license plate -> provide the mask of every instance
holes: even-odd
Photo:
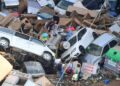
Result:
[[[116,67],[116,63],[110,60],[108,60],[108,64],[112,66]]]

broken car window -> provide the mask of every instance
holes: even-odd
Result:
[[[73,46],[77,41],[76,36],[74,37],[73,38],[69,40],[70,46]]]
[[[15,36],[28,40],[29,40],[30,37],[24,34],[17,32],[16,31]]]

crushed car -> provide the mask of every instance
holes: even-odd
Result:
[[[42,42],[42,41],[30,36],[23,34],[19,32],[14,31],[14,30],[2,27],[0,27],[0,46],[2,46],[2,47],[7,49],[8,48],[12,47],[20,49],[26,52],[31,53],[38,56],[38,58],[42,60],[43,62],[47,62],[49,66],[49,63],[54,63],[55,55],[55,53],[46,46],[48,45],[44,45],[46,44]]]
[[[111,48],[118,44],[119,39],[114,35],[109,33],[104,33],[101,35],[88,46],[86,50],[87,53],[84,58],[87,63],[92,64],[97,66],[99,70],[99,63],[102,59],[102,56]]]
[[[78,57],[85,52],[85,50],[91,42],[95,39],[96,39],[97,35],[98,36],[94,31],[93,29],[86,27],[84,27],[82,28],[70,37],[68,40],[63,43],[63,46],[66,46],[66,49],[63,50],[66,50],[62,53],[61,58],[63,62],[66,61],[68,61],[72,58],[77,58]]]

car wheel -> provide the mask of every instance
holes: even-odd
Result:
[[[53,73],[54,63],[54,59],[52,55],[48,52],[44,52],[40,61],[46,73],[49,74]]]
[[[52,59],[52,55],[50,53],[46,52],[44,52],[43,57],[43,59],[47,61],[51,61]]]
[[[1,38],[0,41],[0,46],[2,46],[4,48],[8,48],[9,46],[9,41],[7,39]]]
[[[80,50],[82,55],[83,53],[83,56],[86,52],[85,53],[85,48],[83,46],[79,46],[79,52]]]

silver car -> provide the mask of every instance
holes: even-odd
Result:
[[[99,67],[98,64],[101,60],[103,55],[111,48],[115,46],[118,42],[119,39],[114,35],[109,33],[105,33],[101,35],[95,40],[87,47],[87,54],[85,55],[85,59],[87,62],[88,63],[95,65]]]
[[[29,52],[33,54],[37,55],[41,58],[39,59],[43,59],[45,61],[52,61],[50,60],[54,59],[55,55],[53,51],[48,48],[43,42],[37,39],[27,35],[23,34],[19,32],[14,31],[14,30],[2,27],[0,27],[0,46],[1,46],[5,48],[13,47],[18,48],[27,52]]]

